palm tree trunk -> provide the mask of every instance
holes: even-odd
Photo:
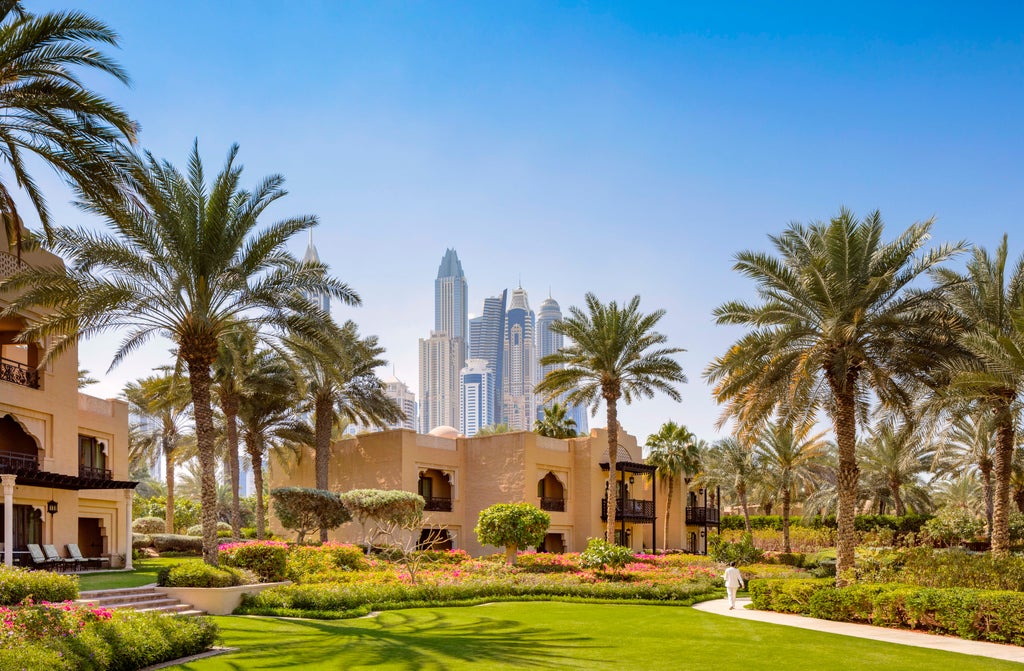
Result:
[[[671,474],[668,478],[668,485],[666,501],[666,506],[663,541],[663,549],[668,550],[669,546],[668,537],[670,526],[670,515],[672,507],[672,503],[675,477]]]
[[[891,493],[893,497],[895,509],[895,515],[902,517],[905,513],[905,509],[900,493],[900,484],[896,481],[890,481],[889,485]]]
[[[254,481],[254,487],[256,491],[256,508],[255,515],[257,540],[263,540],[265,536],[265,525],[263,493],[263,477],[261,451],[253,443],[251,439],[247,438],[246,441],[247,451],[249,455],[252,466]]]
[[[167,491],[165,506],[165,532],[171,534],[175,532],[174,521],[174,490],[175,464],[173,451],[168,449],[166,444],[164,448],[166,485]]]
[[[996,416],[997,435],[995,461],[995,494],[994,498],[991,548],[993,556],[1005,556],[1009,554],[1010,545],[1009,528],[1010,494],[1010,481],[1012,473],[1012,460],[1015,444],[1014,418],[1009,400],[1001,401],[997,407]]]
[[[837,514],[837,586],[846,585],[846,578],[854,566],[854,554],[856,539],[854,524],[855,520],[858,490],[859,470],[856,460],[856,411],[854,387],[857,372],[851,372],[847,377],[845,386],[840,387],[830,378],[836,405],[834,423],[838,447],[839,465],[837,476],[838,507]]]
[[[331,397],[324,395],[317,395],[314,408],[315,428],[315,463],[316,489],[327,490],[329,486],[329,468],[331,441],[332,410]],[[327,529],[320,529],[320,540],[322,544],[327,541]]]
[[[783,489],[782,496],[782,514],[783,534],[784,546],[783,551],[787,554],[791,553],[790,524],[791,502],[791,492],[788,486]]]
[[[609,543],[615,543],[616,502],[618,493],[617,486],[617,450],[618,444],[617,397],[611,394],[605,394],[608,441],[609,463],[609,473],[607,485],[607,517],[606,538]]]
[[[738,498],[739,498],[744,517],[745,527],[745,532],[748,534],[752,534],[752,528],[750,520],[749,509],[746,493],[746,487],[745,483],[741,481],[736,488]]]
[[[210,366],[216,353],[216,346],[214,342],[213,355],[195,355],[186,358],[188,368],[195,423],[198,457],[200,468],[201,498],[201,512],[203,544],[203,559],[209,565],[218,566],[216,470],[216,460],[214,440],[215,433],[210,389],[211,383]]]
[[[241,539],[240,486],[240,476],[239,443],[237,425],[237,413],[239,401],[236,397],[230,396],[222,400],[221,407],[225,417],[228,466],[232,499],[231,506],[231,521],[233,537],[237,539]]]
[[[992,539],[994,494],[993,490],[992,473],[993,466],[989,460],[985,460],[978,466],[982,476],[983,495],[985,499],[986,509],[987,532],[988,540],[991,544]]]

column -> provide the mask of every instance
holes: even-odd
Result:
[[[3,512],[4,518],[4,564],[9,567],[13,565],[14,526],[13,513],[13,500],[16,475],[12,474],[5,474],[0,476],[2,483],[4,498],[4,508]]]
[[[133,537],[132,522],[133,489],[125,489],[125,496],[126,507],[125,518],[125,564],[124,568],[127,570],[133,570],[132,550],[132,541]]]

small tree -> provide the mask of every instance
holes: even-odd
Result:
[[[516,504],[495,504],[481,511],[475,531],[480,543],[505,547],[507,563],[513,566],[516,562],[516,554],[518,550],[543,543],[550,523],[550,516],[533,505],[525,503]]]
[[[296,543],[303,544],[306,533],[318,529],[329,530],[339,527],[353,518],[342,502],[338,494],[325,490],[297,487],[275,488],[271,493],[275,513],[283,526],[296,532],[297,536]]]
[[[395,532],[400,529],[417,529],[421,524],[425,501],[419,494],[398,490],[358,489],[342,493],[340,499],[346,508],[361,525],[363,530],[363,542],[369,549],[378,537],[383,536],[394,537]]]

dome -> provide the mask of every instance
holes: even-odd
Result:
[[[451,439],[457,438],[459,434],[456,428],[446,425],[440,425],[429,431],[428,435]]]

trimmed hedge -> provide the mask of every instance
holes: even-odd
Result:
[[[258,578],[253,574],[238,568],[230,567],[220,568],[211,566],[201,561],[187,561],[169,568],[162,569],[158,574],[158,585],[162,587],[190,587],[211,588],[230,587],[258,582]]]
[[[280,541],[258,541],[226,544],[219,546],[219,562],[226,567],[235,567],[248,570],[257,575],[262,582],[277,582],[285,580],[287,574],[288,552],[288,545]]]
[[[1017,592],[959,588],[945,589],[895,584],[856,584],[838,588],[829,580],[755,580],[750,582],[749,588],[754,608],[801,614],[823,619],[865,623],[893,627],[905,627],[958,636],[967,639],[1024,645],[1024,594]]]
[[[151,534],[152,543],[158,552],[165,552],[170,551],[179,552],[194,553],[198,554],[202,552],[203,538],[174,534]]]
[[[923,527],[933,516],[929,515],[909,514],[904,516],[884,515],[859,515],[855,517],[855,531],[865,532],[888,529],[899,535],[905,535],[909,533],[919,533]],[[809,518],[791,517],[790,522],[791,526],[838,528],[834,514],[826,517],[818,516]],[[751,516],[750,520],[752,529],[767,529],[782,531],[782,516]],[[722,515],[721,520],[721,530],[741,530],[745,528],[743,515]]]
[[[133,532],[141,534],[156,534],[165,533],[166,525],[165,519],[158,517],[140,517],[132,521],[132,528]]]
[[[62,575],[46,571],[34,571],[27,569],[0,565],[0,606],[13,606],[30,597],[36,602],[46,601],[51,602],[73,601],[79,597],[78,577]]]

